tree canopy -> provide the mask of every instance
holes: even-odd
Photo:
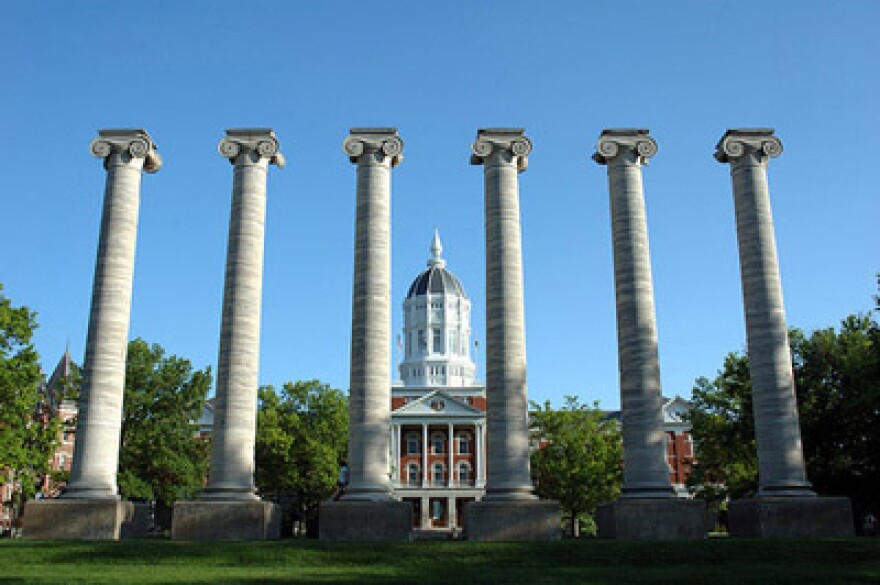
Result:
[[[3,294],[0,284],[0,472],[16,486],[12,501],[3,504],[13,506],[13,511],[19,508],[23,499],[34,495],[38,478],[47,472],[51,456],[56,443],[59,422],[45,403],[40,392],[43,376],[32,340],[34,330],[37,326],[36,314],[24,306],[16,307]]]
[[[303,521],[314,517],[320,502],[331,496],[336,488],[340,463],[346,458],[348,435],[348,417],[347,402],[343,393],[316,380],[285,383],[279,393],[271,386],[260,387],[256,444],[256,484],[263,495],[279,499],[285,497],[292,500],[295,520]]]
[[[133,499],[154,499],[169,507],[176,499],[189,497],[201,488],[208,469],[209,445],[207,439],[198,438],[196,422],[199,418],[211,385],[210,368],[194,371],[190,361],[173,355],[167,356],[161,346],[137,339],[129,343],[128,348],[118,483],[122,496]]]
[[[872,315],[849,315],[838,327],[816,330],[809,334],[793,328],[790,335],[796,389],[807,477],[821,495],[845,495],[852,499],[857,518],[868,511],[880,510],[880,326]],[[698,379],[694,389],[690,419],[696,447],[696,461],[687,485],[698,495],[715,501],[752,495],[757,488],[758,474],[748,357],[742,354],[729,354],[715,380]]]
[[[578,519],[583,516],[591,522],[600,503],[615,499],[619,494],[622,481],[622,438],[616,421],[606,418],[595,403],[592,407],[580,403],[576,397],[566,396],[563,407],[555,411],[548,400],[542,405],[531,402],[531,437],[534,448],[531,458],[531,469],[538,496],[558,500],[562,508],[572,519],[572,536],[578,536]]]

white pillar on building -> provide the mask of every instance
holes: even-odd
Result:
[[[455,449],[454,428],[453,423],[448,423],[448,474],[447,483],[448,487],[453,487],[454,483],[454,453]]]
[[[145,130],[101,130],[91,145],[92,155],[102,159],[107,173],[102,216],[93,286],[75,445],[70,480],[62,498],[81,498],[118,499],[117,476],[133,277],[142,172],[156,173],[162,165],[155,144]]]
[[[429,447],[428,427],[427,423],[422,423],[422,486],[427,488],[429,481],[428,459]]]
[[[484,439],[484,426],[478,423],[475,427],[475,448],[474,457],[475,467],[474,471],[475,481],[475,487],[481,488],[484,487],[485,480],[484,467],[484,454],[483,456],[485,442]]]

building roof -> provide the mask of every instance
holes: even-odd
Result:
[[[424,296],[428,294],[437,295],[455,295],[468,298],[459,280],[445,268],[445,261],[441,258],[442,247],[437,230],[435,228],[431,249],[432,257],[428,261],[428,268],[417,276],[410,287],[407,294],[407,299],[419,296]]]

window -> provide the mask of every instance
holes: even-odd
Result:
[[[415,486],[420,484],[419,463],[409,463],[407,466],[407,481],[408,485]]]
[[[443,340],[442,329],[438,328],[433,328],[433,353],[444,353]]]
[[[458,479],[461,484],[465,484],[471,482],[471,468],[469,463],[465,462],[460,462],[458,465]]]
[[[421,352],[427,352],[427,343],[426,338],[425,331],[420,329],[418,332],[418,347]]]
[[[412,432],[406,434],[407,454],[420,454],[420,442],[418,433]]]
[[[456,440],[459,454],[471,454],[471,432],[461,431],[456,434]]]
[[[434,463],[432,466],[432,483],[437,484],[442,484],[444,481],[444,465],[441,463]]]
[[[434,521],[439,521],[444,519],[444,509],[443,500],[439,499],[431,499],[431,519]]]
[[[443,454],[445,451],[445,436],[441,432],[436,432],[431,434],[431,454]]]
[[[450,331],[450,352],[455,354],[459,354],[460,352],[458,344],[458,330],[454,329]]]

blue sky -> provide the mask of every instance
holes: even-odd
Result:
[[[688,396],[695,377],[715,374],[725,354],[745,344],[729,169],[713,160],[714,145],[728,127],[774,127],[786,148],[768,171],[789,325],[809,329],[834,325],[848,313],[870,309],[880,267],[876,157],[880,3],[872,1],[695,1],[681,2],[402,2],[20,2],[6,5],[0,28],[4,82],[0,97],[0,176],[3,182],[0,278],[10,299],[38,311],[37,349],[50,369],[68,343],[76,361],[83,356],[105,172],[87,149],[98,128],[144,127],[153,135],[166,164],[157,175],[144,176],[130,333],[192,360],[196,366],[216,365],[232,167],[215,150],[227,127],[273,127],[289,166],[270,170],[264,278],[261,383],[318,378],[345,390],[348,380],[355,171],[340,149],[350,126],[397,126],[405,143],[405,162],[394,171],[392,245],[394,333],[402,328],[401,304],[409,283],[426,264],[432,229],[440,228],[448,264],[474,300],[474,331],[482,341],[484,328],[484,258],[481,168],[468,165],[469,147],[480,126],[523,126],[534,144],[528,171],[520,176],[530,397],[557,402],[567,393],[610,407],[619,405],[609,211],[605,169],[589,160],[603,127],[648,127],[661,148],[644,172],[664,393]]]

